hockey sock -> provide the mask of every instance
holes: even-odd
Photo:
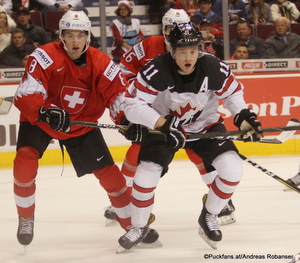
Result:
[[[130,225],[130,198],[131,194],[129,190],[126,185],[125,180],[123,176],[118,167],[114,164],[115,165],[110,165],[100,169],[93,171],[94,174],[99,180],[100,185],[106,190],[112,205],[115,209],[117,215],[117,219],[120,224],[122,228],[127,229]]]
[[[161,175],[163,169],[160,165],[150,162],[144,162],[142,161],[139,165],[137,169],[132,190],[132,200],[131,213],[132,219],[131,219],[133,227],[143,227],[148,223],[149,216],[152,211],[154,203],[154,190],[155,190]]]
[[[233,151],[229,151],[221,154],[213,161],[213,165],[217,170],[219,175],[215,179],[210,188],[209,191],[206,203],[206,208],[210,213],[215,214],[219,214],[233,194],[242,176],[243,170],[243,166],[242,162],[237,153]]]
[[[13,172],[14,176],[14,191],[15,201],[17,208],[18,213],[21,217],[25,218],[29,218],[34,215],[35,207],[35,192],[36,188],[35,179],[37,174],[38,166],[39,152],[35,149],[31,147],[23,147],[17,150],[16,156],[14,160],[14,168]]]
[[[140,144],[134,143],[132,143],[126,154],[124,161],[121,168],[121,172],[122,172],[126,180],[126,183],[127,187],[130,187],[130,192],[132,187],[133,182],[133,178],[135,174],[138,164],[138,157],[140,149]]]

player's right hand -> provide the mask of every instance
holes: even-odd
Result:
[[[53,130],[57,131],[68,132],[70,131],[70,125],[69,127],[70,122],[69,113],[64,110],[57,107],[56,105],[52,104],[48,104],[43,106],[39,109],[39,121],[42,122],[47,122]]]
[[[172,116],[168,117],[165,123],[160,127],[160,131],[166,135],[166,143],[168,147],[172,147],[176,151],[181,148],[184,148],[186,141],[186,134],[184,128],[180,124],[179,119],[175,116]]]
[[[136,143],[141,143],[144,137],[148,136],[149,132],[148,128],[140,124],[136,124],[130,123],[127,130],[120,130],[120,133],[124,135],[126,139]]]

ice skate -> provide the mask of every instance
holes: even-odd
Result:
[[[300,185],[300,171],[299,173],[295,175],[295,176],[291,178],[286,180],[287,182],[288,183],[294,187],[299,187]],[[284,191],[287,191],[292,190],[290,188],[286,187],[285,186]]]
[[[226,205],[221,211],[218,215],[218,219],[219,223],[225,225],[229,224],[234,223],[236,222],[235,213],[234,215],[235,208],[231,199],[229,199],[228,203]]]
[[[208,212],[204,206],[198,220],[199,226],[200,224],[198,232],[199,234],[204,240],[209,245],[214,249],[217,249],[217,244],[222,238],[222,234],[219,228],[217,219],[216,215],[213,215]]]
[[[234,223],[236,222],[235,213],[234,215],[235,208],[231,199],[230,198],[228,202],[218,215],[218,217],[217,218],[219,223],[225,225],[229,224]],[[205,205],[207,198],[207,194],[205,194],[202,199],[203,205]]]
[[[109,206],[104,208],[105,209],[104,216],[106,219],[106,226],[111,226],[115,224],[116,224],[117,220],[116,222],[116,214],[114,208],[111,206]]]
[[[24,245],[24,249],[26,253],[26,246],[30,244],[32,242],[33,238],[34,219],[34,216],[33,216],[29,218],[27,218],[19,217],[19,224],[17,232],[17,238],[20,244]]]
[[[123,249],[128,250],[140,243],[148,232],[148,226],[146,226],[142,228],[136,228],[134,227],[122,236],[120,237],[118,241],[121,247],[121,248],[118,249],[117,253],[123,252]]]
[[[144,234],[141,240],[135,244],[134,244],[129,248],[124,247],[120,242],[120,239],[130,232],[132,230],[130,230],[124,235],[119,239],[119,242],[120,246],[117,251],[117,253],[121,253],[135,246],[139,245],[139,247],[144,248],[153,248],[162,247],[162,245],[160,241],[158,240],[159,236],[158,232],[155,229],[149,228],[149,225],[153,223],[155,220],[155,215],[152,213],[151,213],[148,220],[147,225],[143,228],[145,228]]]

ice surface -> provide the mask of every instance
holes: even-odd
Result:
[[[116,254],[117,240],[124,232],[118,225],[106,227],[103,215],[105,206],[109,205],[107,196],[92,174],[77,179],[72,166],[65,166],[62,177],[62,166],[46,167],[40,167],[37,182],[35,224],[35,234],[33,242],[28,246],[26,255],[15,237],[18,223],[13,193],[13,184],[12,169],[0,169],[0,263],[70,263],[131,263],[142,262],[146,263],[225,262],[235,263],[242,262],[286,262],[286,259],[268,259],[268,254],[274,257],[282,255],[293,255],[300,252],[299,238],[300,234],[300,219],[299,194],[293,191],[283,192],[284,185],[259,170],[244,162],[244,176],[232,199],[236,208],[237,223],[221,227],[223,238],[216,251],[212,249],[199,237],[197,220],[202,207],[201,198],[206,193],[207,189],[193,164],[189,161],[173,161],[168,172],[160,181],[157,189],[154,210],[156,221],[152,226],[159,232],[163,247],[153,249],[145,248],[141,249],[137,248],[122,254]],[[294,176],[298,171],[300,156],[292,156],[250,157],[256,162],[284,179]],[[224,259],[228,257],[236,257],[241,254],[250,257],[249,259]],[[253,259],[253,257],[264,257],[264,259]]]

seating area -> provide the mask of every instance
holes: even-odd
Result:
[[[45,16],[43,21],[42,14],[40,11],[33,11],[35,12],[30,12],[31,19],[35,25],[39,26],[43,28],[52,36],[56,34],[58,34],[57,33],[59,29],[59,21],[64,14],[66,12],[62,11],[49,11],[45,12]],[[16,12],[13,12],[11,15],[15,22],[17,23],[16,16]]]

